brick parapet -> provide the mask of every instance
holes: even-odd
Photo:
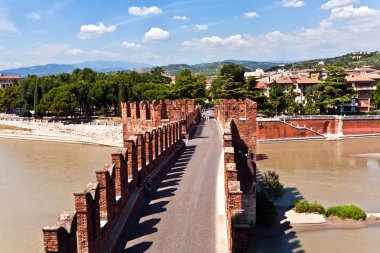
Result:
[[[222,126],[223,130],[224,154],[225,184],[227,227],[227,239],[229,243],[229,250],[233,252],[247,252],[248,248],[248,229],[254,224],[256,212],[251,210],[255,207],[256,198],[255,187],[255,175],[256,133],[256,103],[248,99],[246,100],[224,100],[215,106],[214,114],[218,119]],[[248,160],[248,155],[252,156]],[[246,189],[255,189],[253,191]],[[251,167],[249,163],[253,163]]]
[[[56,226],[43,228],[44,250],[49,253],[57,252],[64,253],[95,253],[99,252],[113,227],[122,209],[128,201],[131,192],[137,187],[138,178],[149,173],[162,161],[166,160],[182,141],[182,125],[186,126],[188,132],[186,121],[189,117],[193,121],[200,119],[200,110],[193,108],[194,103],[187,101],[183,102],[179,101],[160,101],[151,103],[126,103],[122,104],[124,147],[111,155],[111,163],[107,165],[101,170],[96,171],[96,182],[89,183],[83,192],[74,194],[75,206],[75,212],[71,212],[70,215],[62,215]],[[167,114],[169,119],[161,118]],[[171,118],[176,121],[171,122]]]

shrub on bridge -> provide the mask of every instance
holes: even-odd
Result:
[[[335,206],[328,208],[326,212],[326,216],[336,216],[342,219],[346,219],[363,220],[366,218],[366,214],[362,209],[357,206],[353,205],[342,205],[338,206]]]
[[[300,200],[295,203],[295,211],[298,213],[312,213],[325,214],[325,208],[319,203],[315,201],[311,203],[308,202],[304,200]]]

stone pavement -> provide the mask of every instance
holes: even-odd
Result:
[[[216,121],[212,119],[207,121],[203,120],[197,127],[194,135],[188,143],[186,149],[179,158],[163,177],[152,188],[151,194],[143,204],[133,222],[128,226],[119,246],[117,252],[137,252],[172,253],[200,252],[204,253],[211,252],[216,252],[217,227],[216,222],[216,193],[217,177],[220,158],[222,151],[222,142]]]

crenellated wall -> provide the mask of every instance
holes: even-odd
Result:
[[[229,250],[235,253],[248,252],[248,238],[249,228],[255,225],[256,221],[256,165],[255,161],[256,147],[256,113],[257,107],[256,103],[248,99],[244,100],[224,100],[216,106],[214,113],[223,129],[224,152],[225,186],[226,211],[227,217],[227,236],[229,243]]]
[[[162,162],[168,160],[182,141],[183,136],[191,130],[195,123],[200,117],[200,110],[195,108],[193,101],[156,101],[152,103],[122,103],[123,133],[124,147],[111,155],[111,162],[102,169],[96,172],[96,180],[87,184],[83,192],[74,194],[75,206],[75,211],[63,212],[55,226],[43,228],[44,250],[49,253],[57,252],[64,253],[95,253],[100,252],[125,206],[130,199],[132,194],[137,187],[139,178],[150,173],[156,168],[160,168]],[[140,191],[135,205],[131,207],[133,209],[143,197],[143,191]]]
[[[149,129],[155,128],[168,122],[174,122],[178,121],[183,122],[181,130],[181,134],[184,135],[191,131],[195,121],[197,118],[199,113],[198,109],[196,109],[194,101],[190,100],[159,100],[161,101],[145,102],[132,102],[122,103],[123,134],[125,142],[132,134],[145,131]]]

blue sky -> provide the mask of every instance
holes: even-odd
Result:
[[[374,51],[379,50],[380,32],[380,0],[234,0],[184,0],[180,1],[158,0],[115,0],[109,1],[91,0],[0,0],[0,69],[54,63],[76,63],[95,60],[116,60],[147,63],[153,65],[162,65],[172,63],[186,63],[190,64],[230,59],[269,61],[286,61],[335,56],[358,50]]]

